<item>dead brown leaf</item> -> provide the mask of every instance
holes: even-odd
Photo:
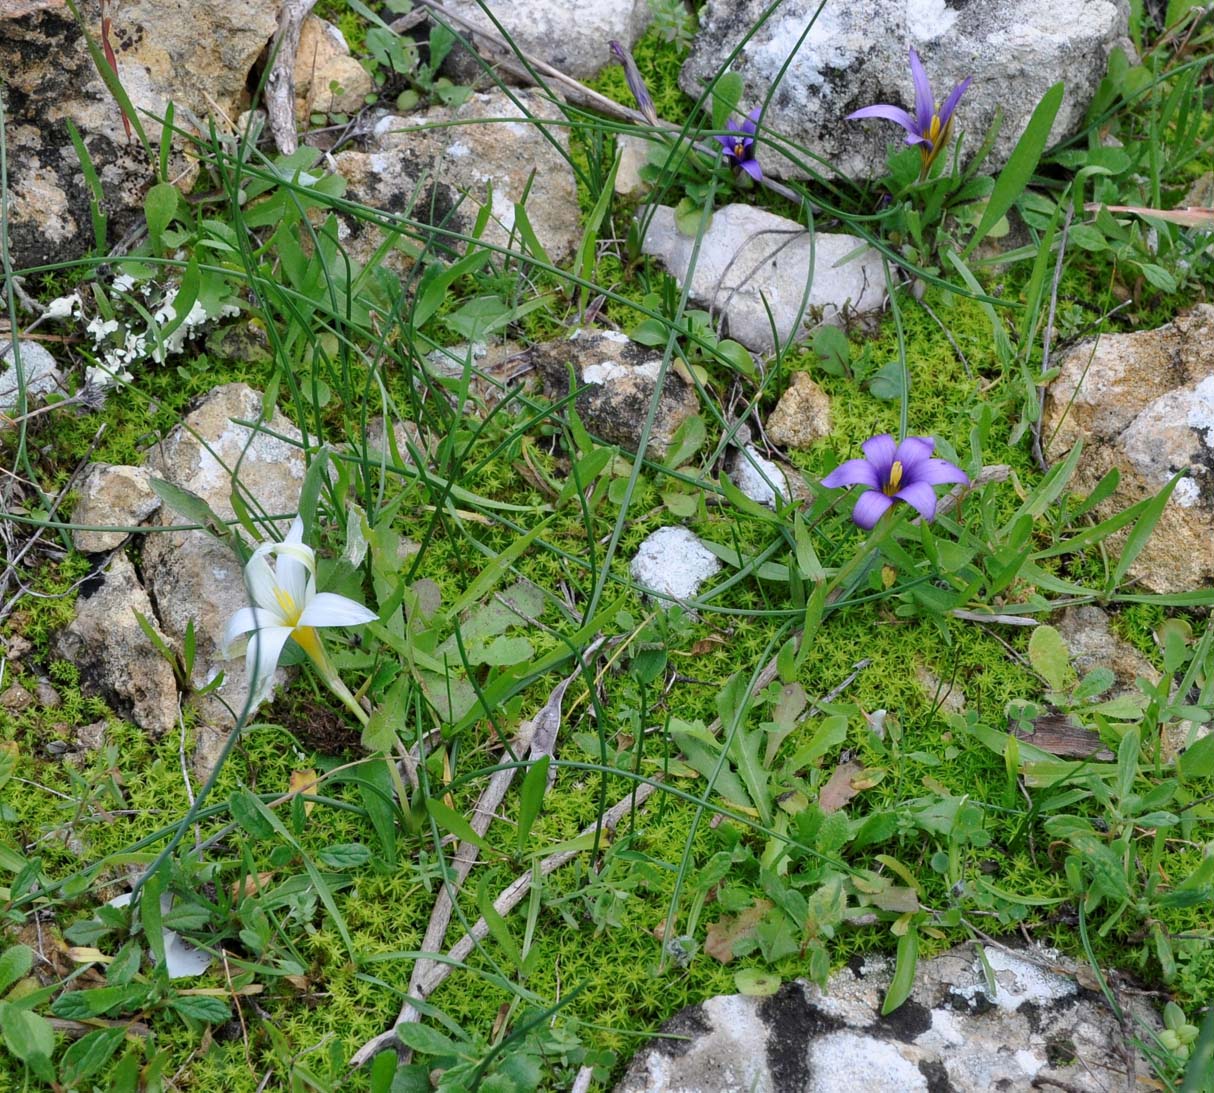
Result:
[[[1012,726],[1011,731],[1019,738],[1058,757],[1071,758],[1092,758],[1102,761],[1108,761],[1114,758],[1113,752],[1105,747],[1096,731],[1082,726],[1060,713],[1050,713],[1034,720],[1032,733],[1026,732],[1017,725]]]
[[[253,896],[265,888],[274,877],[273,871],[259,873],[255,875],[246,875],[240,880],[233,882],[230,887],[232,900],[239,900]]]
[[[756,900],[754,904],[735,916],[726,916],[710,925],[706,932],[704,951],[722,964],[730,963],[735,958],[734,947],[736,942],[751,935],[767,912],[774,905],[768,900]]]
[[[294,794],[310,794],[316,787],[318,780],[318,776],[315,770],[305,769],[292,771],[289,778],[289,791]],[[305,815],[309,815],[314,807],[315,801],[305,800],[304,805]]]
[[[1162,210],[1149,207],[1133,206],[1108,206],[1108,212],[1155,218],[1187,227],[1196,227],[1214,231],[1214,209],[1201,206],[1188,206],[1167,210]],[[1084,206],[1086,211],[1099,211],[1101,205],[1094,203],[1089,203]]]
[[[862,787],[852,783],[860,781],[864,771],[863,765],[854,760],[839,765],[819,792],[818,804],[824,813],[833,813],[848,803]]]

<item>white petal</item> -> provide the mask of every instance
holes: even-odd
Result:
[[[231,650],[242,636],[256,630],[272,626],[281,625],[281,619],[272,613],[260,608],[243,607],[234,614],[226,625],[221,648],[221,659],[227,659],[240,654]]]
[[[246,663],[250,680],[251,704],[249,709],[255,709],[268,698],[272,689],[272,679],[284,646],[293,631],[290,627],[278,626],[256,630],[249,641],[246,657]]]
[[[292,524],[284,540],[287,543],[302,543],[303,539],[303,524],[301,516],[297,515]]]
[[[245,567],[244,577],[250,596],[257,607],[271,613],[280,624],[284,622],[277,595],[277,584],[274,572],[266,559],[266,553],[259,546]]]
[[[276,580],[279,591],[293,606],[293,612],[283,604],[284,611],[294,616],[287,621],[295,622],[309,600],[309,585],[313,584],[311,569],[301,562],[296,555],[284,553],[276,553]]]
[[[307,605],[299,620],[299,626],[320,627],[349,626],[360,625],[376,620],[378,615],[364,606],[349,598],[331,593],[321,593],[314,596]]]

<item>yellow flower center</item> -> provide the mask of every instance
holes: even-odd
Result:
[[[934,147],[938,147],[942,141],[943,135],[943,127],[940,119],[938,115],[933,115],[927,136],[931,141]]]
[[[883,491],[887,496],[893,496],[899,488],[903,475],[903,466],[901,462],[896,460],[892,463],[889,474],[889,477]]]
[[[275,587],[274,594],[285,624],[294,626],[302,612],[302,608],[295,603],[294,599],[288,591],[280,587]]]
[[[736,159],[743,159],[745,156],[745,143],[739,140],[735,142],[734,150],[733,154]]]

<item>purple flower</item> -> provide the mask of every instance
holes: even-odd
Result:
[[[763,180],[763,171],[755,156],[754,139],[762,107],[755,107],[739,125],[731,115],[727,122],[728,133],[715,135],[715,139],[723,145],[725,157],[731,166],[741,169],[757,182]]]
[[[871,529],[898,499],[911,504],[927,522],[934,518],[937,503],[934,486],[947,483],[968,483],[969,479],[961,469],[947,460],[932,457],[935,441],[929,437],[908,437],[897,445],[889,434],[881,434],[863,442],[864,457],[850,460],[842,464],[821,481],[826,488],[856,485],[867,487],[857,500],[852,515],[854,522],[863,529]]]
[[[954,112],[960,99],[972,81],[970,76],[954,87],[938,111],[928,77],[917,52],[912,47],[909,52],[910,67],[915,90],[915,111],[913,115],[899,107],[887,104],[879,104],[866,107],[849,114],[846,119],[879,118],[895,122],[907,131],[906,144],[921,146],[924,173],[947,142]]]

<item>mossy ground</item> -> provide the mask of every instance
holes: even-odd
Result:
[[[511,1023],[523,1021],[522,989],[533,992],[535,1011],[571,998],[555,1017],[585,1048],[625,1059],[659,1023],[684,1006],[735,988],[734,971],[763,963],[755,954],[724,965],[699,953],[682,968],[664,960],[660,936],[685,859],[692,870],[742,839],[761,851],[763,837],[733,818],[713,825],[685,797],[703,792],[703,782],[677,767],[676,795],[660,792],[591,857],[551,875],[532,913],[524,906],[507,920],[517,944],[533,912],[525,977],[510,966],[502,946],[489,940],[433,995],[431,1003],[484,1046],[507,1005]],[[241,1018],[208,1035],[164,1012],[151,1020],[156,1047],[167,1052],[177,1089],[252,1091],[273,1071],[273,1088],[366,1089],[366,1074],[346,1075],[346,1059],[359,1044],[388,1027],[409,981],[409,952],[422,944],[438,877],[431,831],[401,831],[393,864],[381,853],[334,884],[334,902],[358,959],[353,959],[332,916],[313,900],[284,904],[261,962],[291,954],[303,972],[239,1003]],[[51,939],[123,888],[124,869],[146,863],[156,844],[132,857],[128,848],[172,826],[190,806],[180,758],[192,747],[192,713],[182,734],[153,741],[82,692],[72,668],[53,659],[50,636],[72,616],[72,584],[88,572],[85,560],[71,554],[30,574],[33,592],[3,626],[35,643],[15,678],[30,685],[45,672],[64,697],[61,708],[0,715],[0,739],[17,750],[16,776],[3,789],[7,834],[55,882],[102,858],[120,862],[87,891],[52,897],[41,927]],[[855,798],[854,815],[895,813],[920,797],[965,798],[981,806],[987,832],[1021,824],[1027,808],[1000,758],[946,716],[917,677],[921,667],[964,692],[971,719],[1003,730],[1009,700],[1040,699],[1044,686],[1024,656],[1028,637],[954,619],[935,625],[897,600],[872,600],[829,615],[796,677],[810,698],[828,693],[868,660],[839,700],[867,713],[882,709],[902,727],[899,741],[879,748],[854,716],[845,745],[885,777]],[[604,755],[632,770],[639,731],[677,719],[710,722],[727,679],[756,671],[778,648],[788,625],[789,584],[753,577],[735,583],[692,619],[675,619],[660,639],[670,662],[663,686],[643,685],[627,667],[641,622],[655,611],[628,582],[627,561],[647,534],[668,522],[661,469],[649,468],[632,497],[602,601],[625,644],[592,694],[580,679],[568,691],[558,755],[568,763],[599,764]],[[976,301],[935,289],[925,298],[935,315],[904,300],[900,336],[891,317],[852,335],[852,353],[880,364],[905,358],[910,372],[909,432],[937,437],[964,458],[981,431],[985,463],[1006,463],[1014,472],[1007,489],[984,497],[988,520],[1004,522],[1041,477],[1026,443],[1008,444],[1020,397],[994,352],[990,320]],[[113,463],[136,462],[148,441],[179,422],[193,396],[233,379],[265,387],[272,366],[210,354],[205,367],[147,369],[133,398],[111,398],[100,417],[61,413],[31,431],[42,489],[53,494],[83,455]],[[211,849],[205,882],[213,893],[253,872],[275,886],[306,875],[303,861],[343,843],[381,846],[355,785],[334,774],[310,812],[294,806],[288,821],[294,844],[236,826]],[[296,771],[330,772],[361,757],[353,727],[348,748],[313,749],[313,727],[328,701],[314,680],[303,680],[259,716],[225,764],[211,798],[218,807],[244,786],[264,795],[286,794]],[[1061,860],[1040,844],[998,838],[956,845],[960,870],[1031,902],[991,904],[990,933],[1021,926],[1038,939],[1080,957]],[[520,469],[526,432],[530,458],[558,482],[570,463],[566,430],[552,417],[525,431],[501,413],[488,426],[455,426],[444,470],[475,495],[502,503],[536,507],[551,500]],[[559,770],[523,855],[511,844],[514,798],[488,840],[503,852],[481,857],[460,900],[460,913],[469,923],[481,913],[477,892],[495,894],[530,867],[532,855],[574,836],[628,789],[626,778],[573,765]],[[574,620],[558,606],[566,584],[584,601],[598,576],[591,548],[612,534],[618,510],[602,495],[589,513],[573,502],[558,508],[512,572],[547,592],[546,633],[533,636],[536,657],[559,649]],[[412,575],[434,581],[450,605],[518,535],[507,523],[434,512],[434,495],[391,475],[384,488],[405,490],[395,529],[424,546]],[[814,480],[874,433],[898,431],[899,407],[846,377],[822,375],[811,350],[789,353],[763,395],[768,410],[794,370],[811,370],[832,397],[833,435],[792,458]],[[848,860],[855,869],[872,866],[877,849],[894,855],[917,879],[922,906],[949,909],[953,879],[932,863],[950,840],[911,830]],[[1072,333],[1107,309],[1115,279],[1107,259],[1069,262],[1057,290]],[[772,543],[772,525],[713,500],[690,521],[700,535],[751,557]],[[678,51],[649,35],[635,51],[663,118],[687,121],[692,103],[677,90]],[[1093,941],[1096,959],[1160,985],[1160,970],[1140,920],[1127,920]],[[606,312],[625,328],[637,320],[632,309],[665,275],[630,264],[616,247],[599,259],[594,277],[621,295]],[[1187,1010],[1208,999],[1214,974],[1210,948],[1180,945],[1171,989]],[[461,776],[492,764],[490,727],[481,722],[457,741],[454,805],[466,814],[484,779],[460,785]],[[1208,292],[1214,278],[1191,280],[1180,297],[1146,293],[1112,325],[1153,326]],[[1139,603],[1114,615],[1118,633],[1160,664],[1154,634],[1166,605]],[[892,950],[890,924],[840,928],[828,949],[835,967],[857,953]],[[1209,822],[1163,847],[1156,865],[1164,876],[1185,877],[1199,864]],[[357,364],[320,418],[342,440],[346,422],[359,420],[365,376]],[[558,676],[554,671],[513,696],[496,715],[507,733],[542,706]],[[228,917],[216,931],[233,959],[202,982],[221,988],[247,956],[236,910],[215,895]],[[99,717],[109,723],[103,751],[64,759],[47,746]],[[825,565],[842,565],[860,547],[861,534],[839,519],[817,545]],[[668,768],[674,749],[662,731],[643,738],[638,770],[648,777]],[[1159,920],[1170,935],[1199,934],[1209,927],[1202,907],[1159,910]],[[518,325],[523,340],[554,337],[569,317],[541,310]],[[983,288],[1018,299],[1028,275],[1023,266],[991,273]],[[718,362],[709,364],[706,394],[723,404],[738,379]],[[416,405],[412,373],[401,370],[385,380],[397,406]],[[954,923],[924,938],[925,955],[971,936]],[[630,101],[620,69],[608,68],[595,85],[622,102]],[[356,48],[362,23],[339,4],[328,5]],[[221,806],[197,828],[205,840],[232,820]],[[770,969],[785,979],[806,973],[805,961],[794,954]],[[448,307],[492,284],[472,278],[455,286]],[[594,140],[575,132],[573,160],[586,169]],[[562,1088],[579,1056],[572,1048],[549,1087]],[[813,734],[813,721],[796,730],[783,747],[793,751]],[[1055,564],[1078,580],[1089,563],[1080,557]],[[757,876],[736,880],[741,895],[763,896]],[[710,902],[700,912],[696,934],[721,915]],[[0,1063],[14,1089],[23,1080],[17,1063]],[[686,923],[688,896],[684,890],[675,929]],[[830,775],[838,749],[812,775]],[[630,209],[620,203],[613,223],[626,224]],[[495,974],[517,982],[513,992],[492,981]],[[582,184],[584,214],[596,197]]]

